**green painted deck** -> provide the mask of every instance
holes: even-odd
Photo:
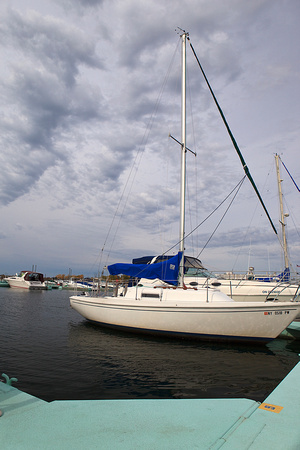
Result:
[[[2,412],[0,419],[0,443],[2,449],[83,449],[195,449],[254,449],[291,450],[300,448],[300,429],[299,425],[300,413],[300,363],[295,367],[265,401],[266,405],[262,410],[259,403],[246,399],[132,400],[56,401],[49,403],[36,398],[4,383],[0,383],[0,408]]]

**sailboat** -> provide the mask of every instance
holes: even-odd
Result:
[[[182,92],[181,133],[181,181],[180,204],[180,239],[178,254],[157,264],[114,264],[108,267],[110,274],[126,274],[139,280],[135,285],[125,286],[115,292],[115,296],[75,295],[70,297],[70,306],[88,320],[106,327],[154,335],[212,340],[223,340],[252,341],[265,343],[277,337],[295,318],[300,310],[300,302],[270,302],[266,303],[252,302],[236,302],[213,286],[186,286],[184,278],[185,215],[186,159],[186,42],[189,37],[188,33],[182,30],[181,39]]]
[[[286,233],[286,226],[285,219],[288,215],[284,213],[283,204],[282,188],[281,185],[282,181],[280,173],[279,162],[279,155],[275,153],[275,160],[279,200],[280,210],[280,218],[282,241],[282,245],[284,261],[284,270],[279,274],[272,276],[255,276],[250,270],[245,277],[237,279],[229,279],[219,278],[205,269],[200,263],[187,266],[185,270],[185,282],[187,286],[193,286],[202,285],[214,286],[218,285],[219,290],[229,296],[236,301],[260,301],[260,302],[277,300],[282,301],[292,301],[298,297],[300,293],[300,289],[299,284],[292,284],[290,281],[290,269]]]
[[[185,256],[184,273],[184,282],[186,287],[207,286],[212,288],[216,287],[221,291],[236,301],[253,301],[258,302],[275,301],[294,301],[300,294],[300,286],[297,284],[291,284],[287,279],[287,275],[288,271],[283,271],[282,274],[270,277],[256,277],[250,272],[245,276],[239,276],[235,278],[230,278],[220,277],[206,269],[198,258],[189,256]],[[159,255],[157,256],[149,256],[133,259],[133,264],[137,264],[139,260],[147,264],[155,264],[169,257],[165,255]]]

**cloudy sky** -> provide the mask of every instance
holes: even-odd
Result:
[[[300,2],[296,0],[163,0],[2,0],[0,7],[0,91],[1,95],[0,236],[0,273],[11,274],[36,265],[38,270],[49,276],[64,273],[94,275],[107,263],[130,262],[132,258],[164,252],[177,244],[178,236],[180,147],[169,137],[169,133],[180,140],[180,39],[176,26],[188,30],[193,45],[277,229],[280,230],[274,153],[278,153],[300,186],[299,144],[300,90]],[[213,103],[189,46],[187,50],[188,70],[188,146],[198,155],[187,154],[188,175],[186,233],[198,226],[218,207],[243,178],[243,169]],[[244,181],[231,206],[233,195],[186,240],[187,253],[198,257],[212,270],[247,270],[249,264],[260,270],[280,270],[283,265],[281,247],[248,181]],[[291,261],[294,266],[300,264],[299,193],[282,167],[285,212],[290,214],[287,228]]]

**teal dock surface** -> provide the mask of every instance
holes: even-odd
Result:
[[[108,400],[54,401],[49,403],[27,394],[8,384],[0,383],[0,407],[2,414],[0,418],[0,442],[3,449],[83,449],[197,449],[279,449],[291,450],[300,448],[300,362],[295,367],[262,404],[248,399],[179,399],[157,400]]]

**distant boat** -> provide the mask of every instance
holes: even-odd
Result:
[[[85,281],[81,281],[73,280],[72,279],[64,282],[63,283],[63,289],[84,290],[92,290],[93,288],[93,284]]]
[[[31,271],[21,271],[19,275],[8,277],[5,278],[11,288],[17,288],[33,290],[41,290],[48,289],[44,281],[44,278],[42,273],[35,272]]]
[[[1,279],[0,282],[0,287],[10,287],[8,283],[5,279]]]
[[[62,285],[57,282],[49,280],[45,281],[45,282],[47,290],[58,289],[62,289]]]
[[[186,99],[186,41],[189,33],[182,31],[181,37],[182,47],[182,100],[181,169],[180,224],[180,240],[178,254],[169,259],[156,264],[114,264],[107,267],[111,275],[123,274],[140,279],[136,285],[126,286],[118,289],[114,296],[76,295],[70,297],[70,304],[77,312],[87,319],[102,326],[147,334],[215,340],[230,340],[267,342],[277,337],[295,318],[300,310],[300,302],[236,302],[213,286],[186,286],[184,270],[185,226],[186,156],[186,113],[185,109]]]

